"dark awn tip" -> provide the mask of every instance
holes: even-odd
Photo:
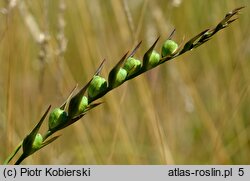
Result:
[[[241,6],[243,7],[236,8],[233,10],[229,12],[225,15],[225,18],[229,17],[233,17],[232,16],[239,13],[241,9],[245,8],[245,6]]]
[[[71,98],[74,92],[78,86],[78,84],[75,85],[75,86],[71,91],[65,102],[60,106],[60,109],[65,110],[67,106],[67,105],[69,102],[69,101]]]
[[[167,39],[170,40],[171,40],[175,33],[176,29],[174,27],[174,29],[171,33]]]
[[[136,52],[139,48],[142,42],[143,41],[140,41],[133,50],[128,56],[129,57],[133,57]]]
[[[96,69],[95,75],[99,75],[101,70],[102,70],[103,67],[106,60],[105,58],[101,63],[97,70]]]
[[[125,53],[121,59],[119,61],[112,69],[109,74],[110,75],[117,72],[122,65],[127,56],[128,52],[126,53]]]

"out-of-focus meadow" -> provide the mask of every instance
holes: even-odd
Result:
[[[135,57],[142,59],[143,55],[160,34],[160,40],[156,47],[157,52],[161,50],[161,45],[175,27],[176,31],[173,39],[179,43],[189,39],[203,30],[217,24],[229,10],[242,6],[247,6],[242,12],[239,19],[202,46],[125,83],[102,98],[103,104],[92,110],[77,123],[59,132],[62,136],[52,144],[44,148],[25,160],[23,164],[250,164],[250,45],[250,5],[248,0],[212,0],[208,1],[194,0],[117,0],[104,1],[98,0],[57,0],[51,1],[47,0],[6,1],[0,0],[0,29],[0,163],[12,152],[15,147],[31,130],[38,121],[48,106],[56,107],[62,104],[77,82],[81,87],[89,80],[102,60],[107,60],[101,74],[106,79],[110,70],[119,59],[139,41],[143,42]],[[47,119],[43,126],[41,131],[47,130]],[[40,33],[45,34],[45,40]]]

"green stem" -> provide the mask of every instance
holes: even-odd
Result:
[[[8,157],[4,162],[3,164],[6,165],[12,160],[19,150],[21,148],[22,144],[23,141],[21,141],[15,149]]]
[[[240,10],[245,7],[239,7],[228,13],[225,17],[217,26],[212,29],[208,29],[202,32],[191,39],[183,46],[182,50],[178,51],[179,52],[171,56],[162,57],[158,65],[157,66],[165,62],[173,59],[193,49],[198,47],[206,42],[215,34],[219,31],[225,28],[231,23],[237,19],[238,18],[232,19],[232,17],[238,14]],[[10,162],[20,149],[22,147],[23,141],[19,143],[19,144],[14,151],[4,162],[4,164],[8,164]],[[91,99],[89,99],[89,104],[93,102],[102,97],[109,92],[114,89],[110,85],[107,89],[100,94],[95,97]],[[124,82],[125,82],[138,76],[150,70],[152,68],[148,69],[144,66],[140,71],[130,76],[128,76]],[[70,125],[70,124],[59,128],[59,129],[48,130],[46,133],[43,137],[44,141],[53,134],[59,130],[64,128]],[[36,134],[47,114],[50,108],[51,107],[49,107],[42,118],[38,124],[30,134]],[[23,153],[18,159],[15,164],[15,165],[19,165],[23,160],[29,156],[35,152],[33,152],[28,154],[27,153]],[[154,48],[159,38],[158,38],[149,50],[145,55],[147,56],[147,53],[152,51]],[[55,137],[51,139],[50,139],[46,145],[47,145],[59,137]],[[133,55],[139,46],[141,44],[139,43],[130,56],[134,56]],[[98,74],[102,67],[103,62],[100,67],[97,71],[96,75]],[[125,59],[122,58],[120,62],[121,62]],[[171,34],[169,38],[173,35]],[[126,53],[124,58],[126,58]],[[81,117],[77,118],[80,119]],[[76,121],[72,122],[73,123]]]

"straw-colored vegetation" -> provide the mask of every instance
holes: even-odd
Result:
[[[103,104],[90,111],[76,123],[57,134],[62,136],[54,142],[25,160],[23,164],[249,164],[250,160],[250,79],[249,44],[250,40],[249,21],[250,12],[247,6],[242,16],[228,28],[220,32],[211,40],[200,47],[137,77],[127,82],[101,99]],[[217,24],[227,12],[237,7],[250,5],[247,0],[216,1],[182,0],[156,1],[142,0],[80,1],[59,0],[18,1],[0,1],[0,131],[0,162],[2,163],[39,120],[46,109],[51,103],[53,109],[60,106],[77,82],[81,87],[90,80],[102,60],[107,59],[100,75],[107,78],[110,70],[124,54],[142,40],[142,44],[134,56],[141,60],[144,54],[160,34],[161,38],[155,48],[160,53],[161,46],[175,27],[176,32],[173,38],[178,43],[185,42],[198,33]],[[46,119],[41,131],[47,131]]]

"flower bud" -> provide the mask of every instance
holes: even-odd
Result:
[[[39,133],[37,134],[36,135],[34,141],[32,144],[32,149],[35,150],[39,149],[42,145],[43,141],[43,138],[41,134]]]
[[[178,44],[172,40],[166,40],[162,47],[162,53],[161,51],[162,57],[163,57],[173,54],[178,48]]]
[[[141,66],[141,64],[140,60],[138,60],[132,57],[129,57],[125,62],[123,68],[127,71],[128,75],[132,75],[136,73],[140,70]]]
[[[154,49],[151,54],[148,62],[147,69],[152,68],[158,65],[158,64],[160,60],[160,55],[161,54],[157,53]]]
[[[93,98],[97,96],[99,94],[103,92],[107,89],[107,81],[103,78],[97,75],[95,75],[88,88],[88,96],[89,98]]]
[[[118,86],[124,82],[127,76],[127,71],[125,69],[121,68],[120,68],[116,75],[115,80],[112,86],[114,88]]]
[[[59,108],[55,108],[50,114],[49,119],[49,130],[50,130],[58,126],[59,125],[63,124],[67,121],[68,117],[66,112],[63,110]]]

